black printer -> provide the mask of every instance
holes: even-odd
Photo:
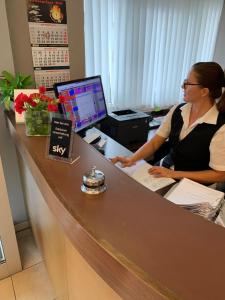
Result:
[[[106,134],[121,144],[127,146],[133,143],[143,143],[147,141],[149,128],[149,123],[152,119],[151,115],[149,115],[143,112],[129,109],[125,110],[121,110],[113,112],[108,114],[107,118],[102,121],[101,126],[101,130]]]

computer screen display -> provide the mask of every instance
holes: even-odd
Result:
[[[100,75],[92,77],[76,80],[65,82],[57,83],[54,85],[54,89],[56,96],[63,95],[65,99],[64,104],[61,104],[61,110],[65,118],[72,120],[73,124],[74,131],[78,132],[94,124],[103,119],[107,116],[107,111],[103,89]]]

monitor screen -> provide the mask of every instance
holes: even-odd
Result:
[[[65,118],[72,120],[75,132],[78,132],[94,124],[103,119],[107,116],[107,111],[103,89],[100,75],[99,76],[91,77],[82,79],[65,82],[57,83],[54,85],[54,89],[56,96],[63,95],[65,99],[65,103],[61,105],[61,110]]]

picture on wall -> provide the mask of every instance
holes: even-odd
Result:
[[[65,1],[43,0],[28,0],[28,22],[41,23],[50,23],[63,24],[67,24],[66,5]]]

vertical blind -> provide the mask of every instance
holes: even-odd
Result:
[[[113,0],[84,0],[85,29],[85,41],[86,75],[91,76],[101,74],[108,107],[119,108],[126,108],[165,107],[182,101],[181,84],[192,64],[198,61],[207,61],[212,60],[223,3],[223,0]]]

